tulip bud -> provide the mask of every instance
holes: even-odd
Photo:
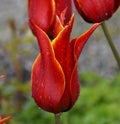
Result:
[[[82,16],[84,20],[88,22],[93,23],[104,21],[110,18],[120,5],[120,0],[74,0],[75,5],[80,15]]]
[[[35,23],[36,25],[37,26],[47,33],[47,34],[51,33],[52,30],[54,33],[54,26],[56,15],[60,18],[61,23],[62,21],[62,25],[63,25],[67,24],[70,19],[72,12],[72,5],[71,0],[28,0],[28,6],[29,22],[30,27],[32,30],[34,34],[34,26],[31,24]]]
[[[53,21],[55,12],[55,4],[54,0],[28,0],[28,6],[29,22],[30,26],[33,32],[34,32],[33,26],[32,26],[31,22],[34,22],[37,26],[41,28],[46,32],[48,32],[49,29]]]

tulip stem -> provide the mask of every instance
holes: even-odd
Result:
[[[55,124],[60,124],[60,119],[61,113],[57,113],[56,115],[55,113]]]
[[[103,22],[102,25],[101,25],[106,38],[111,49],[115,58],[119,68],[120,70],[120,57],[116,48],[113,42],[110,34],[107,28],[107,26],[105,22]]]

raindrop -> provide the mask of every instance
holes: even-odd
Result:
[[[44,86],[44,84],[42,82],[41,85],[42,89]]]
[[[42,98],[41,94],[40,96],[39,96],[41,100]]]
[[[78,52],[81,48],[79,45],[77,48]]]
[[[51,100],[51,97],[49,95],[48,99]]]
[[[50,52],[48,50],[46,53],[46,56],[49,56],[50,54]]]
[[[106,11],[105,16],[108,16],[108,13]]]

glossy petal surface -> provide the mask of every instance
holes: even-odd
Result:
[[[44,109],[50,112],[54,112],[54,113],[58,112],[58,105],[61,98],[63,94],[65,86],[65,78],[61,66],[56,59],[50,41],[47,36],[41,29],[37,28],[36,29],[35,33],[36,33],[41,50],[41,55],[38,56],[33,66],[32,73],[32,95],[38,105]]]
[[[28,2],[28,6],[29,20],[30,26],[34,33],[33,27],[35,27],[30,23],[32,22],[34,23],[39,27],[46,32],[48,32],[49,28],[50,28],[52,23],[53,23],[53,21],[55,14],[55,4],[54,0],[29,0]]]
[[[33,65],[31,79],[32,77],[32,95],[36,103],[43,109],[47,111],[55,113],[64,112],[70,109],[75,103],[79,95],[80,85],[77,68],[78,60],[80,54],[85,44],[92,33],[100,24],[96,24],[86,32],[80,36],[70,41],[70,37],[74,20],[74,15],[73,15],[70,20],[68,24],[64,27],[58,16],[56,16],[55,27],[55,37],[51,42],[46,32],[43,31],[39,26],[34,23],[32,23],[34,30],[35,35],[37,38],[39,46],[41,52],[36,59]]]
[[[120,0],[74,0],[74,2],[78,11],[80,14],[86,21],[95,23],[97,22],[101,22],[110,18],[117,9],[118,8],[120,4]]]

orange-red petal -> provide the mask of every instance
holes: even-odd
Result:
[[[90,37],[92,33],[100,24],[96,24],[94,25],[86,32],[82,35],[81,35],[77,38],[72,40],[71,45],[73,47],[74,55],[74,67],[72,71],[70,82],[70,86],[71,100],[71,106],[73,106],[78,97],[80,90],[80,85],[78,73],[77,69],[78,61],[79,56],[86,42],[87,42],[89,37]]]
[[[44,31],[37,27],[35,31],[38,41],[41,51],[41,55],[38,56],[34,63],[32,70],[32,95],[38,105],[45,110],[51,112],[55,113],[59,112],[58,108],[58,104],[64,92],[65,88],[65,79],[63,71],[60,64],[59,63],[56,59],[54,53],[51,43],[48,37]]]
[[[71,100],[71,106],[73,106],[77,99],[79,95],[80,89],[80,83],[78,73],[77,67],[78,63],[76,62],[73,70],[72,73],[70,81],[70,86]]]
[[[89,38],[93,32],[101,23],[97,23],[95,24],[87,31],[72,41],[72,45],[74,45],[74,53],[76,57],[76,59],[78,59],[84,46]]]
[[[53,37],[54,38],[63,30],[63,26],[58,16],[57,15],[54,21],[53,30],[52,32],[53,34],[52,33]]]
[[[74,19],[74,15],[73,15],[70,20],[68,26],[67,24],[54,40],[52,43],[54,50],[56,58],[59,62],[61,65],[64,72],[66,84],[65,87],[65,91],[60,102],[59,106],[61,111],[65,111],[71,108],[73,103],[72,102],[71,93],[70,88],[71,88],[70,84],[71,76],[73,71],[74,65],[75,67],[74,56],[74,50],[72,46],[70,44],[70,36],[71,32]],[[75,84],[74,86],[76,86],[76,83],[78,87],[76,89],[78,88],[78,90],[75,91],[78,93],[79,88],[79,84],[77,82],[74,82]]]

